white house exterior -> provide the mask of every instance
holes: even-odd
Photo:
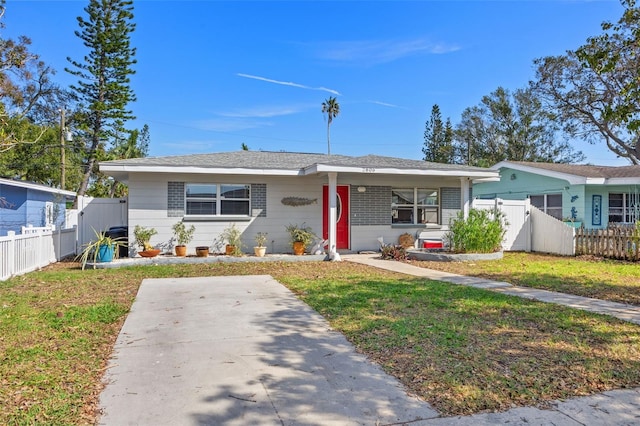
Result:
[[[286,253],[291,251],[286,225],[304,223],[312,228],[318,236],[329,240],[328,247],[341,251],[377,250],[379,246],[378,238],[383,237],[385,242],[396,242],[399,235],[407,232],[414,235],[422,233],[440,237],[447,231],[449,219],[462,209],[468,209],[470,186],[474,179],[498,179],[498,172],[483,168],[443,164],[370,155],[361,157],[283,152],[238,151],[231,152],[109,161],[100,163],[100,171],[129,184],[129,235],[133,236],[133,228],[137,225],[155,228],[159,233],[150,241],[155,246],[170,249],[174,243],[171,227],[178,221],[193,223],[196,228],[194,240],[188,245],[191,253],[196,246],[209,246],[218,251],[215,243],[223,229],[234,223],[240,228],[245,252],[254,245],[254,237],[259,231],[268,233],[267,249],[271,253]]]

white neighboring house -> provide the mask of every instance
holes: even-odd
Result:
[[[215,247],[215,242],[224,228],[234,223],[243,231],[242,238],[245,252],[254,245],[254,237],[259,231],[268,233],[267,249],[271,253],[291,252],[286,225],[306,223],[319,237],[330,240],[328,247],[343,252],[379,249],[379,236],[387,243],[395,242],[402,233],[440,238],[447,231],[450,218],[470,206],[470,185],[476,179],[498,179],[498,172],[489,169],[370,155],[359,157],[285,152],[238,151],[182,156],[154,157],[100,162],[100,171],[129,185],[128,219],[129,235],[133,236],[133,228],[137,225],[155,228],[159,233],[150,240],[153,245],[168,249],[174,244],[171,227],[178,221],[193,223],[196,228],[194,240],[188,245],[191,253],[197,245]]]

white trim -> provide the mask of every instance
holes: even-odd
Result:
[[[570,185],[578,185],[582,184],[587,185],[640,185],[640,177],[616,177],[612,178],[594,177],[588,177],[567,173],[550,170],[533,166],[524,165],[507,161],[502,161],[493,166],[491,169],[498,171],[503,168],[507,168],[515,170],[553,178],[555,178],[567,181]]]
[[[450,170],[432,169],[408,169],[388,168],[353,166],[338,166],[318,163],[304,168],[304,175],[308,175],[320,173],[334,172],[339,173],[346,173],[386,175],[406,175],[429,176],[465,177],[484,178],[499,178],[499,173],[491,170],[483,171]]]
[[[0,184],[10,186],[18,187],[57,194],[66,196],[71,197],[76,197],[77,194],[74,192],[51,187],[39,184],[29,182],[0,178]]]
[[[100,163],[100,171],[107,173],[114,173],[118,174],[131,172],[140,173],[168,173],[201,174],[248,175],[279,176],[302,176],[328,172],[343,173],[390,175],[437,176],[458,177],[466,177],[479,179],[490,178],[499,179],[499,173],[491,170],[483,171],[448,170],[420,169],[407,169],[346,166],[337,166],[317,163],[299,170],[283,169],[222,168],[193,167],[179,166],[165,166],[115,165]]]
[[[507,168],[511,169],[554,178],[564,180],[573,185],[592,183],[600,183],[598,182],[588,182],[589,179],[605,179],[599,178],[589,178],[572,174],[553,171],[551,170],[528,166],[507,161],[502,161],[493,166],[492,169],[499,170],[502,168]]]
[[[294,176],[301,174],[299,170],[273,169],[232,168],[214,168],[200,167],[178,166],[140,166],[132,165],[128,166],[122,165],[110,165],[106,163],[100,163],[100,171],[105,172],[126,173],[130,172],[168,173],[203,174],[249,175]]]

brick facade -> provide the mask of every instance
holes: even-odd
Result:
[[[168,217],[182,217],[185,213],[184,209],[185,205],[185,186],[184,182],[168,182],[167,216]]]
[[[261,211],[257,217],[267,217],[267,184],[251,184],[251,191],[250,195],[251,199],[251,209],[254,210],[259,209]]]
[[[364,186],[366,192],[358,192],[358,186],[351,186],[351,225],[355,226],[376,225],[391,225],[391,220],[392,188],[389,186]]]

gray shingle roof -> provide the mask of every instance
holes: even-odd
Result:
[[[525,166],[583,177],[602,178],[613,178],[640,177],[640,166],[635,165],[623,166],[608,166],[586,165],[547,163],[512,161],[509,163],[519,164]]]
[[[152,157],[110,161],[101,163],[101,165],[129,166],[223,168],[299,170],[317,164],[352,167],[363,167],[409,169],[456,171],[488,171],[488,169],[458,165],[444,164],[382,156],[370,155],[358,157],[307,153],[256,151],[236,151],[205,154],[196,154],[180,156]]]

